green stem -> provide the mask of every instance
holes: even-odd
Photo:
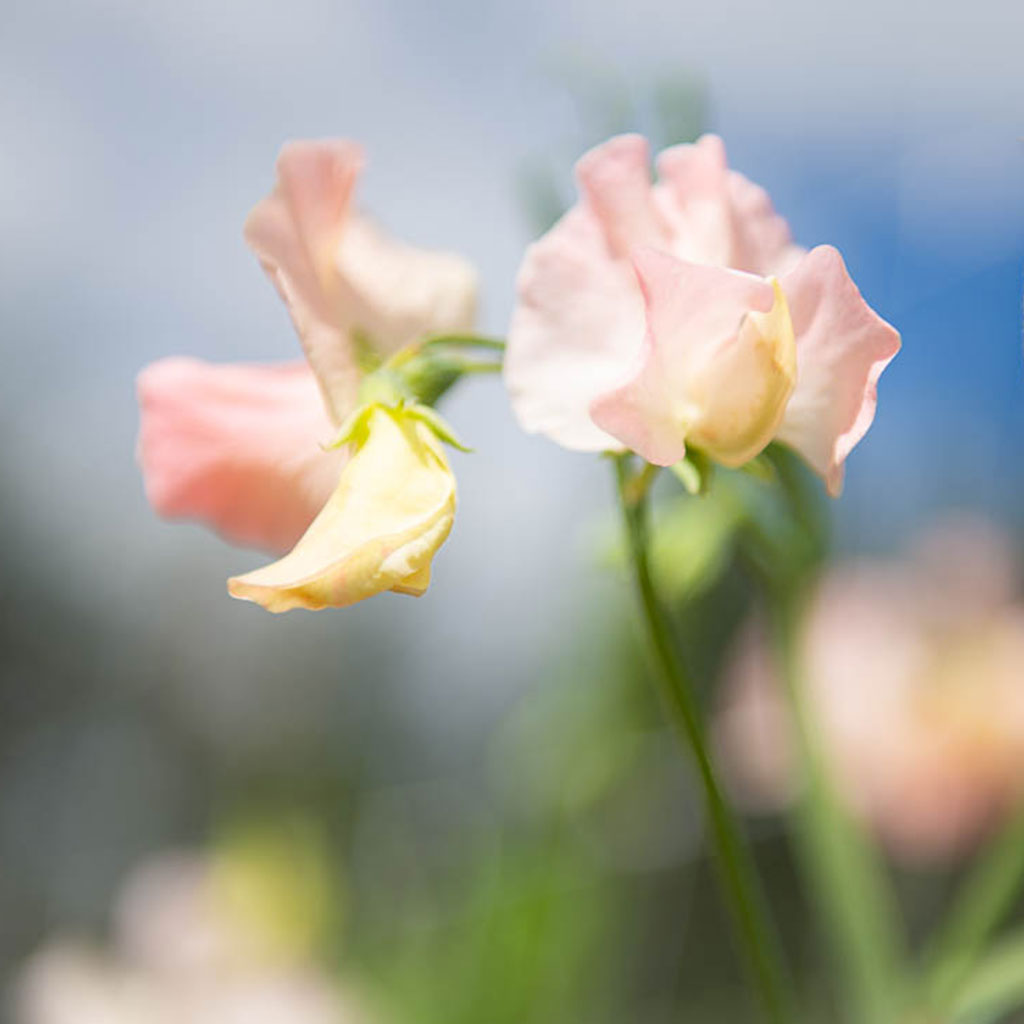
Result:
[[[429,337],[422,343],[423,347],[432,346],[442,346],[462,348],[480,348],[504,353],[506,346],[505,340],[480,335],[468,334],[441,334]]]
[[[925,956],[927,995],[930,1004],[937,1010],[946,1010],[958,995],[980,954],[987,938],[999,924],[1020,892],[1024,866],[1024,808],[1020,808],[993,844],[985,853],[965,884],[946,921]]]
[[[485,374],[488,373],[501,373],[504,365],[500,362],[488,362],[476,360],[459,360],[458,367],[464,374],[477,373]]]
[[[833,784],[819,741],[820,732],[806,698],[798,655],[803,603],[798,595],[771,592],[776,632],[776,648],[792,718],[795,751],[803,790],[796,811],[798,849],[814,891],[814,898],[827,926],[846,985],[846,1003],[855,1019],[866,1024],[887,1024],[898,1019],[905,1001],[901,969],[904,959],[893,896],[885,882],[884,868],[874,849],[844,807]]]
[[[720,878],[750,970],[756,984],[765,1018],[775,1024],[793,1021],[789,986],[776,935],[770,924],[750,854],[741,837],[739,826],[725,799],[715,773],[692,684],[673,646],[668,619],[655,590],[648,557],[647,494],[648,473],[630,477],[628,456],[616,456],[615,461],[619,495],[640,602],[656,658],[661,695],[673,724],[685,741],[694,758],[699,775]]]

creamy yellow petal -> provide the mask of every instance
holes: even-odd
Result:
[[[420,595],[429,585],[431,559],[450,532],[456,505],[455,482],[437,438],[425,424],[396,410],[376,408],[369,418],[367,438],[344,469],[335,492],[293,550],[281,560],[228,582],[231,596],[257,602],[272,613],[298,608],[316,609],[345,606],[386,590]]]
[[[776,280],[771,279],[775,300],[769,312],[749,311],[733,343],[724,348],[695,381],[689,398],[692,405],[701,410],[699,417],[687,432],[686,439],[723,465],[739,467],[757,455],[775,437],[796,382],[796,351],[793,328],[785,295]]]
[[[391,588],[393,592],[415,596],[422,596],[428,588],[431,578],[431,570],[430,565],[426,565],[421,570],[405,579]]]

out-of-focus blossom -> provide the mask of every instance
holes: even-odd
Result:
[[[808,616],[802,642],[803,678],[820,733],[819,741],[847,801],[900,858],[917,861],[943,860],[969,849],[1024,798],[1024,605],[1014,600],[1013,552],[1003,537],[976,523],[958,522],[932,531],[906,563],[856,562],[837,567],[824,579]],[[739,796],[753,807],[778,808],[790,800],[795,790],[787,716],[765,643],[752,630],[731,668],[718,730],[724,757]]]
[[[143,867],[128,884],[115,914],[115,946],[101,953],[78,941],[58,941],[42,949],[26,964],[15,987],[15,1024],[365,1024],[364,1011],[307,961],[282,953],[280,946],[266,943],[249,915],[231,899],[215,863],[193,855],[168,855]]]
[[[632,449],[654,464],[670,466],[684,457],[688,443],[727,466],[740,466],[776,438],[793,446],[837,494],[842,485],[843,461],[873,421],[878,377],[899,348],[899,335],[866,305],[837,251],[825,245],[807,253],[792,244],[787,224],[775,213],[766,192],[727,166],[722,141],[713,136],[663,151],[656,162],[660,180],[652,185],[647,142],[637,135],[613,138],[586,154],[576,166],[582,200],[527,251],[518,279],[518,302],[509,331],[505,377],[518,418],[526,430],[543,433],[570,449],[589,451]]]
[[[275,190],[255,207],[246,222],[245,237],[286,303],[305,352],[308,364],[214,365],[191,359],[166,359],[143,370],[137,383],[141,414],[139,453],[149,499],[160,515],[205,521],[233,542],[279,553],[297,545],[288,566],[301,562],[302,580],[289,576],[289,607],[347,603],[386,588],[422,594],[429,575],[418,566],[410,581],[373,563],[347,561],[346,580],[304,590],[297,583],[327,574],[365,539],[345,534],[352,516],[339,513],[340,475],[349,452],[325,447],[356,407],[365,371],[427,335],[469,331],[474,317],[476,282],[473,269],[456,255],[417,250],[387,237],[353,208],[353,190],[364,160],[361,147],[349,141],[307,141],[288,143],[280,153]],[[387,498],[381,477],[387,462],[377,460],[375,500]],[[242,584],[231,592],[256,599],[256,591]],[[390,489],[398,497],[403,489],[397,470]],[[409,499],[401,495],[399,515],[408,513]],[[264,583],[276,567],[262,569]],[[370,575],[358,580],[352,575],[364,569]],[[274,597],[262,603],[283,607]]]

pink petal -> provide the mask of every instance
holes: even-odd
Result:
[[[776,213],[767,191],[738,172],[729,171],[727,186],[733,218],[733,247],[729,266],[761,275],[780,275],[793,267],[806,250],[793,243],[788,223]]]
[[[508,332],[504,375],[512,406],[524,431],[542,433],[569,449],[584,451],[614,450],[622,446],[592,422],[590,410],[591,401],[623,379],[639,352],[644,334],[643,300],[630,262],[610,258],[604,228],[589,208],[581,205],[571,210],[549,232],[527,249],[518,278],[518,300]]]
[[[842,488],[844,460],[869,428],[875,413],[878,377],[901,347],[899,333],[870,308],[849,276],[840,253],[830,246],[819,246],[810,252],[780,280],[790,305],[797,346],[798,381],[777,437],[795,448],[825,480],[830,494],[837,496]]]
[[[453,253],[415,248],[392,238],[365,217],[355,214],[349,220],[334,259],[334,268],[338,278],[341,317],[353,328],[362,331],[381,354],[387,355],[428,334],[470,332],[475,321],[477,278],[474,268],[463,258]]]
[[[457,255],[417,249],[390,238],[352,209],[352,194],[363,163],[363,150],[353,142],[331,140],[295,142],[284,145],[277,163],[277,183],[273,192],[253,209],[246,223],[245,236],[287,304],[308,359],[320,383],[329,412],[336,423],[342,422],[354,402],[360,376],[354,333],[359,330],[381,355],[388,355],[425,334],[471,330],[475,316],[476,276],[472,267]]]
[[[642,136],[629,134],[615,137],[589,151],[577,162],[575,170],[582,195],[604,230],[611,253],[617,257],[628,257],[632,245],[655,244],[664,238],[665,231],[653,201],[649,145]]]
[[[187,358],[169,358],[151,365],[140,373],[137,384],[141,415],[139,450],[147,497],[157,512],[166,517],[202,520],[236,543],[277,552],[289,549],[305,531],[333,491],[344,460],[343,452],[324,453],[319,444],[331,439],[332,429],[319,395],[315,377],[304,364],[259,365],[214,365]]]
[[[795,251],[785,222],[775,214],[764,192],[727,168],[723,143],[715,135],[664,151],[657,161],[663,182],[652,188],[647,143],[640,135],[618,136],[586,153],[576,166],[582,199],[545,235],[527,250],[519,276],[517,304],[508,335],[505,379],[518,420],[526,431],[543,433],[569,449],[588,451],[613,450],[622,446],[589,417],[595,401],[626,378],[641,352],[645,330],[642,297],[629,261],[636,246],[650,246],[692,263],[727,266],[767,273],[791,262]],[[678,438],[669,449],[679,451]]]
[[[651,248],[636,251],[635,263],[647,306],[647,331],[638,370],[628,383],[595,399],[590,411],[596,424],[653,464],[667,466],[679,461],[685,453],[685,438],[689,428],[717,414],[713,404],[722,400],[722,388],[716,387],[708,394],[708,374],[716,374],[724,359],[731,368],[742,322],[748,313],[770,311],[774,298],[771,285],[753,276],[714,267],[686,263]]]
[[[766,191],[737,172],[729,170],[723,141],[715,135],[705,135],[695,143],[671,147],[659,155],[657,165],[663,187],[660,193],[661,207],[672,226],[672,252],[680,258],[695,262],[726,266],[764,276],[786,270],[803,250],[792,244],[788,224],[775,212]]]
[[[365,159],[361,146],[346,140],[292,141],[283,147],[277,160],[277,182],[271,194],[256,205],[246,221],[245,236],[288,307],[310,363],[319,380],[328,409],[335,422],[340,422],[348,412],[358,385],[358,370],[347,327],[338,316],[338,283],[334,260],[348,217],[355,183]]]

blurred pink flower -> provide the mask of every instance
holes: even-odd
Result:
[[[688,442],[726,465],[741,465],[776,437],[794,447],[825,480],[833,495],[841,488],[844,459],[873,421],[878,376],[899,348],[899,334],[866,306],[835,249],[820,247],[807,254],[791,242],[787,224],[775,213],[766,192],[727,166],[722,141],[713,135],[663,151],[656,161],[660,180],[652,186],[648,145],[642,137],[627,134],[610,140],[587,153],[576,166],[582,199],[526,253],[518,280],[518,302],[509,331],[505,378],[520,424],[574,450],[591,451],[632,449],[654,464],[671,465],[683,457]]]
[[[233,917],[215,882],[212,863],[197,855],[170,853],[144,865],[129,882],[116,907],[114,945],[103,952],[75,940],[58,940],[42,948],[25,964],[15,985],[14,1024],[362,1024],[368,1019],[361,1008],[308,962],[266,957],[266,947],[254,940],[247,922]]]
[[[361,147],[347,140],[291,142],[283,147],[277,163],[277,183],[271,194],[255,206],[246,222],[245,237],[287,305],[307,358],[306,364],[216,366],[195,359],[169,358],[147,367],[137,379],[141,416],[139,452],[148,498],[161,516],[202,520],[236,543],[282,553],[297,543],[334,492],[346,460],[344,450],[323,450],[354,407],[364,368],[428,334],[469,330],[474,318],[476,283],[474,270],[456,255],[415,249],[387,237],[353,208],[353,191],[364,160]],[[342,586],[338,604],[350,597]]]
[[[962,520],[931,531],[907,563],[855,562],[835,568],[823,581],[805,625],[803,642],[804,678],[822,734],[822,744],[846,801],[899,858],[913,861],[946,860],[972,847],[1024,797],[1024,605],[1014,602],[1014,555],[1005,538],[983,525]],[[786,715],[766,646],[752,629],[729,671],[717,733],[735,792],[751,807],[780,808],[792,798],[795,787]]]

